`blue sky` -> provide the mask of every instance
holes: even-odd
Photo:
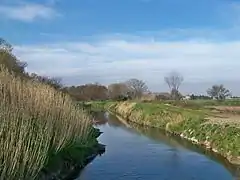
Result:
[[[144,79],[152,91],[166,91],[167,87],[164,83],[163,78],[166,74],[174,70],[184,74],[185,81],[181,88],[184,93],[204,93],[207,87],[215,83],[224,83],[236,94],[240,94],[238,71],[240,67],[240,1],[234,0],[204,0],[198,1],[188,0],[69,0],[0,0],[0,20],[1,24],[0,35],[14,45],[14,53],[29,64],[28,71],[45,75],[62,77],[65,84],[79,84],[91,82],[97,82],[106,84],[123,81],[132,78]]]

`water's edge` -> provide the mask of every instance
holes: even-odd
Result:
[[[128,121],[124,118],[119,117],[114,113],[107,111],[95,113],[94,116],[95,127],[99,128],[104,133],[99,137],[98,141],[106,145],[107,152],[102,156],[98,157],[81,172],[76,180],[86,180],[90,179],[94,180],[103,179],[111,179],[128,180],[137,179],[141,180],[150,179],[154,180],[159,179],[204,179],[208,180],[215,179],[224,180],[239,179],[240,175],[239,171],[220,156],[200,146],[182,138],[169,133],[159,128],[146,126],[134,122]]]
[[[81,171],[82,170],[99,155],[103,154],[105,151],[105,145],[101,144],[96,141],[93,145],[87,146],[86,147],[77,144],[51,157],[48,164],[41,170],[37,178],[35,179],[40,180],[60,180],[58,179],[67,180],[71,180],[77,177]],[[97,134],[96,133],[96,138],[97,138],[102,134],[99,130]]]
[[[206,142],[203,143],[199,141],[194,138],[192,138],[185,136],[181,133],[181,134],[176,133],[163,128],[149,126],[133,121],[132,122],[130,118],[125,119],[122,115],[117,112],[111,111],[110,109],[106,109],[106,111],[115,116],[124,123],[128,122],[138,124],[139,126],[152,128],[156,128],[161,130],[170,135],[176,137],[174,138],[179,138],[189,142],[193,145],[194,145],[202,149],[205,153],[209,153],[212,155],[221,159],[221,162],[219,162],[225,165],[225,166],[229,168],[230,166],[230,170],[233,171],[239,172],[240,170],[240,163],[239,161],[235,162],[231,161],[228,157],[221,154],[215,149],[213,148]]]
[[[207,156],[217,162],[223,165],[224,165],[224,167],[234,174],[240,174],[240,166],[232,163],[226,158],[220,154],[215,152],[208,148],[207,148],[201,144],[199,144],[193,141],[192,142],[190,138],[184,138],[181,136],[175,133],[170,132],[163,129],[158,128],[149,126],[145,126],[141,124],[139,124],[135,122],[128,121],[122,117],[118,114],[109,110],[107,112],[114,116],[115,116],[124,124],[128,126],[132,126],[132,128],[136,129],[136,127],[146,128],[157,129],[169,137],[173,137],[175,140],[180,141],[185,144],[187,143],[189,145],[188,148],[198,152]]]

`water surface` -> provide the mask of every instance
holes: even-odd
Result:
[[[205,152],[201,149],[177,138],[170,136],[163,132],[157,129],[142,127],[135,124],[130,124],[118,119],[114,115],[104,114],[99,114],[95,117],[101,122],[98,126],[103,133],[99,138],[99,142],[106,145],[106,151],[103,155],[98,157],[83,170],[77,179],[78,180],[231,180],[240,179],[240,178],[237,178],[237,168],[233,167],[217,157]]]

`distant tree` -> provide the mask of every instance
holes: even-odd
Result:
[[[164,79],[168,86],[169,86],[172,98],[176,100],[176,99],[180,99],[181,98],[179,90],[179,88],[184,80],[183,76],[177,72],[171,72],[168,76],[164,77]]]
[[[19,61],[12,53],[13,48],[12,47],[10,44],[1,38],[0,39],[0,65],[2,65],[9,71],[14,73],[14,74],[22,77],[23,76],[25,77],[26,75],[25,70],[26,65],[27,67],[27,63]]]
[[[180,90],[172,89],[171,91],[171,95],[172,99],[177,100],[179,100],[183,98],[183,95],[178,91]]]
[[[71,97],[75,100],[80,101],[100,100],[104,100],[108,99],[108,88],[103,85],[96,83],[94,84],[88,84],[77,86],[73,86],[65,88],[64,87],[64,91],[67,91]]]
[[[210,88],[207,90],[207,94],[213,98],[215,98],[219,100],[223,100],[227,98],[225,97],[231,96],[231,94],[229,90],[224,87],[224,85],[220,84],[222,85],[214,85]]]
[[[33,73],[29,75],[30,79],[46,84],[56,89],[57,90],[59,90],[63,88],[63,86],[61,78],[53,77],[41,76],[34,73]]]
[[[125,97],[127,97],[128,93],[129,90],[127,85],[124,83],[112,83],[114,84],[110,84],[108,87],[109,98],[110,97],[112,99],[121,99]]]
[[[198,100],[196,99],[203,100],[208,100],[212,98],[210,96],[202,95],[197,95],[191,94],[190,99],[193,100]]]
[[[127,86],[129,90],[129,94],[131,94],[133,98],[139,98],[143,95],[142,94],[148,91],[148,87],[144,81],[136,79],[133,78],[133,79],[128,80],[126,83]]]

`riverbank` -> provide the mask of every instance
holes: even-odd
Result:
[[[105,145],[99,144],[97,140],[93,138],[91,142],[90,140],[86,145],[82,146],[81,144],[75,144],[72,146],[62,150],[62,151],[56,154],[52,154],[48,162],[40,172],[36,180],[46,180],[61,179],[65,180],[70,179],[75,179],[79,174],[84,167],[92,161],[99,155],[103,154],[105,151]],[[100,129],[95,129],[95,133],[94,137],[97,138],[102,134],[99,130]]]
[[[77,180],[90,180],[109,179],[130,180],[137,179],[141,180],[154,179],[166,179],[201,180],[206,179],[210,180],[214,179],[221,180],[239,179],[239,171],[237,166],[230,165],[225,159],[212,152],[193,144],[186,140],[180,138],[164,131],[159,128],[152,128],[147,126],[143,126],[126,120],[124,118],[120,118],[115,114],[104,111],[96,113],[95,118],[99,120],[96,126],[104,133],[100,136],[99,141],[105,144],[107,149],[103,156],[97,158],[82,171]]]
[[[1,114],[0,129],[0,179],[18,180],[33,179],[38,179],[42,177],[42,179],[63,179],[74,172],[74,169],[80,169],[99,153],[102,148],[97,142],[97,138],[100,134],[93,126],[92,119],[88,112],[78,107],[67,94],[61,92],[48,85],[36,80],[30,78],[20,77],[16,76],[13,72],[9,72],[5,67],[0,66],[0,84],[1,88],[0,95],[0,110]]]
[[[171,133],[181,137],[190,141],[195,144],[197,144],[217,153],[224,157],[233,164],[240,165],[240,124],[234,121],[222,121],[220,114],[216,113],[208,108],[204,108],[200,109],[196,108],[185,108],[169,104],[155,103],[131,102],[100,102],[92,104],[95,107],[104,108],[119,115],[128,121],[134,122],[146,126],[155,127],[163,129]]]

